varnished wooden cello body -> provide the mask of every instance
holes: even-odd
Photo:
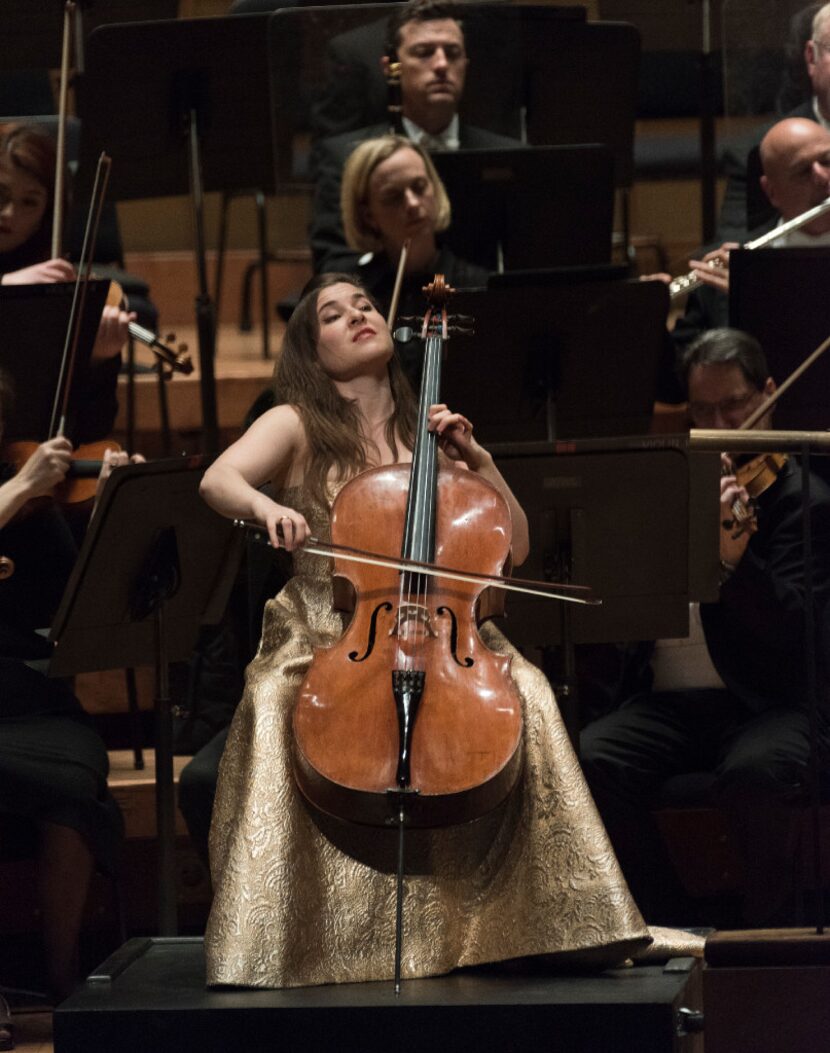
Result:
[[[521,771],[522,704],[510,674],[510,657],[492,652],[477,632],[485,587],[385,567],[340,565],[335,556],[335,575],[349,581],[354,594],[354,615],[339,643],[318,650],[299,693],[294,713],[295,771],[300,789],[314,806],[348,821],[381,825],[398,821],[403,798],[407,825],[438,826],[472,820],[498,805],[515,785]],[[426,429],[429,406],[439,401],[440,363],[447,326],[444,308],[437,323],[435,310],[425,318],[426,354],[413,463],[373,468],[346,484],[332,508],[332,541],[482,574],[501,574],[510,557],[511,517],[503,495],[473,472],[439,465],[438,439]]]

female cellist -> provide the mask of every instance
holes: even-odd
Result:
[[[222,762],[211,836],[212,876],[216,893],[206,938],[208,983],[275,987],[383,979],[393,974],[394,831],[344,823],[312,812],[302,801],[291,770],[291,713],[314,647],[336,642],[345,624],[334,607],[330,566],[301,547],[310,534],[326,537],[331,499],[348,480],[372,465],[411,461],[414,406],[383,318],[356,280],[336,273],[314,279],[288,325],[275,384],[285,402],[264,414],[205,474],[202,494],[224,515],[254,520],[266,527],[272,542],[294,551],[295,575],[266,609],[260,650],[248,669],[246,692],[234,718]],[[403,973],[407,977],[441,974],[459,966],[529,955],[605,950],[612,962],[649,934],[627,891],[569,745],[548,683],[488,624],[481,635],[492,648],[512,653],[511,674],[523,703],[525,763],[518,787],[500,807],[474,822],[450,828],[411,831],[404,928],[407,934]],[[446,455],[490,481],[505,496],[513,520],[514,553],[520,562],[529,549],[526,518],[466,419],[436,404],[429,417]],[[258,489],[270,483],[274,497]]]

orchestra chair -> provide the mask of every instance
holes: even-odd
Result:
[[[39,907],[37,902],[34,868],[37,851],[37,828],[35,822],[24,817],[0,814],[0,944],[10,937],[39,933]],[[88,901],[85,928],[109,929],[114,932],[113,938],[107,940],[107,946],[120,947],[127,938],[126,914],[122,894],[120,873],[108,875],[96,870],[93,875]],[[22,989],[16,986],[5,986],[9,980],[13,985],[19,982],[15,975],[5,976],[0,966],[0,994],[13,1002],[27,1001],[48,1002],[49,997],[46,991]]]
[[[654,815],[668,853],[684,891],[694,900],[740,895],[744,887],[744,864],[734,843],[726,814],[712,803],[715,777],[712,772],[694,772],[671,777],[661,788]],[[791,809],[794,843],[797,847],[793,857],[796,908],[800,923],[808,924],[811,918],[804,912],[807,895],[817,893],[813,864],[812,812],[808,803],[795,803]],[[825,793],[820,811],[820,835],[823,891],[830,891],[830,800]]]

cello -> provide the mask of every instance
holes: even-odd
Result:
[[[493,613],[486,588],[479,584],[436,578],[408,569],[401,572],[385,566],[363,565],[356,571],[339,560],[334,550],[336,593],[352,592],[352,619],[337,645],[318,649],[298,695],[293,715],[295,779],[311,805],[342,820],[373,825],[441,826],[473,820],[499,805],[516,785],[521,771],[522,714],[520,697],[510,675],[510,656],[493,653],[477,633],[480,620]],[[428,407],[438,402],[442,352],[448,333],[445,284],[441,276],[427,289],[442,306],[429,308],[424,320],[425,362],[412,463],[371,468],[345,485],[332,505],[331,541],[374,551],[386,556],[452,567],[475,574],[500,575],[509,561],[511,525],[507,502],[489,482],[462,468],[439,466],[438,437],[427,429]]]

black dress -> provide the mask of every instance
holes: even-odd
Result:
[[[49,624],[74,561],[75,549],[69,529],[58,512],[37,512],[0,530],[0,553],[14,559],[14,576],[0,583],[0,821],[4,833],[14,842],[29,843],[33,833],[32,821],[45,821],[73,828],[83,835],[100,869],[113,873],[123,826],[120,812],[107,787],[108,759],[105,747],[71,690],[64,682],[47,678],[40,668],[51,647],[35,630]]]

